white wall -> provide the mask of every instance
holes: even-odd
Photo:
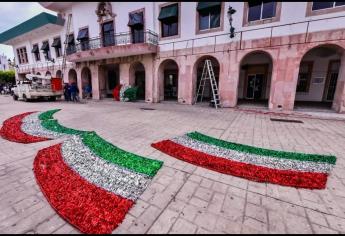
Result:
[[[210,45],[213,46],[215,41],[215,37],[208,37],[217,35],[216,40],[217,44],[228,43],[239,39],[241,35],[237,34],[235,38],[230,39],[228,35],[221,35],[228,33],[230,28],[227,13],[228,7],[231,5],[237,11],[233,16],[233,25],[236,29],[236,31],[254,29],[260,30],[243,33],[243,39],[252,39],[265,37],[269,37],[271,33],[271,29],[260,29],[264,27],[276,26],[313,19],[319,19],[336,16],[344,15],[344,12],[333,13],[310,17],[306,17],[307,2],[282,2],[282,8],[280,21],[272,23],[258,25],[256,26],[242,27],[244,2],[225,2],[223,15],[224,29],[221,31],[196,35],[195,32],[197,2],[181,2],[181,34],[179,38],[160,41],[160,50],[165,51],[175,49],[191,48],[194,43],[194,47]],[[127,25],[128,21],[128,13],[145,7],[145,22],[146,28],[155,31],[158,35],[160,24],[158,20],[159,10],[159,5],[166,2],[112,2],[112,10],[115,15],[115,32],[117,33],[130,31]],[[76,40],[80,27],[89,26],[89,37],[98,37],[100,33],[99,25],[95,11],[99,2],[77,2],[64,12],[67,20],[67,14],[72,12],[72,30]],[[51,46],[54,36],[61,35],[61,41],[65,41],[65,31],[68,23],[65,23],[64,29],[55,31],[56,33],[15,45],[14,51],[17,58],[15,49],[23,45],[27,45],[29,60],[29,64],[35,63],[31,52],[32,44],[38,41],[41,47],[42,41],[48,38]],[[343,28],[345,24],[345,17],[343,18],[313,22],[309,26],[309,32],[339,28]],[[303,33],[306,31],[307,23],[298,24],[278,27],[273,29],[272,36],[279,36],[291,34]],[[51,50],[52,57],[55,58],[55,51]],[[43,54],[41,54],[42,61],[44,62]],[[174,42],[174,47],[171,43]]]

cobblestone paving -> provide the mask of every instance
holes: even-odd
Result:
[[[63,109],[54,116],[64,125],[75,129],[94,130],[102,137],[125,150],[164,161],[164,166],[157,174],[148,188],[127,215],[125,221],[112,233],[338,233],[345,233],[345,121],[336,121],[300,118],[305,123],[270,122],[271,115],[249,113],[228,109],[215,110],[211,108],[170,104],[120,103],[107,100],[103,101],[91,101],[85,104],[37,102],[28,103],[12,101],[11,97],[0,96],[0,123],[11,116],[28,111],[40,111],[57,108]],[[338,160],[329,178],[326,190],[307,190],[253,182],[194,166],[166,155],[150,146],[152,142],[175,137],[195,130],[225,140],[272,149],[337,155]],[[58,216],[45,199],[36,183],[32,169],[33,159],[39,149],[59,142],[59,140],[24,145],[7,141],[0,138],[0,233],[80,233]],[[141,110],[140,107],[149,107],[157,110]]]

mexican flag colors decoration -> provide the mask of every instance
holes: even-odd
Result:
[[[165,140],[152,144],[153,147],[169,155],[181,160],[212,170],[222,173],[244,178],[250,180],[260,182],[264,182],[300,188],[315,189],[324,189],[326,186],[327,178],[336,161],[336,157],[329,155],[322,155],[288,152],[265,149],[247,145],[239,144],[218,139],[208,136],[198,132],[192,132],[179,137],[174,138],[170,140]]]
[[[62,126],[57,120],[53,119],[53,115],[59,109],[45,112],[28,112],[11,118],[5,121],[0,132],[2,137],[11,141],[23,143],[30,143],[54,139],[62,139],[61,143],[43,149],[39,151],[34,161],[34,172],[37,182],[48,201],[60,216],[84,233],[110,233],[122,222],[130,208],[145,190],[162,165],[161,161],[149,159],[123,150],[108,142],[92,131],[77,130]]]

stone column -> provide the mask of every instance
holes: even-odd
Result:
[[[227,53],[224,52],[224,56],[223,56],[221,61],[219,61],[220,65],[219,80],[219,91],[222,107],[235,107],[237,104],[238,83],[239,79],[239,73],[240,67],[239,69],[238,51],[232,51]]]
[[[119,75],[120,80],[120,84],[125,85],[129,85],[129,72],[130,64],[128,63],[121,63],[123,64],[119,64],[119,69],[120,77]]]
[[[275,54],[273,57],[273,67],[271,79],[271,84],[269,102],[269,109],[274,110],[293,111],[296,89],[297,84],[299,69],[299,64],[301,57],[297,51],[296,47],[285,47],[283,48],[276,49]]]
[[[154,86],[153,88],[154,72],[154,65],[153,56],[151,55],[145,56],[142,62],[145,68],[145,101],[149,103],[151,103],[154,101],[153,96]]]
[[[100,92],[100,88],[99,83],[100,75],[99,66],[95,64],[94,64],[89,67],[89,68],[91,72],[91,76],[92,94],[92,99],[96,100],[100,100],[101,99]]]
[[[160,93],[160,80],[163,80],[163,76],[162,71],[159,70],[160,62],[162,61],[158,60],[154,60],[153,63],[153,72],[154,70],[152,81],[152,94],[153,102],[156,103],[160,102],[161,98]]]
[[[193,64],[194,60],[195,59],[190,56],[186,56],[188,57],[181,57],[177,58],[178,62],[179,69],[178,74],[178,103],[191,105],[192,103],[193,91]]]
[[[79,67],[75,69],[77,74],[77,84],[79,91],[79,95],[81,99],[83,91],[82,85],[82,81],[81,72],[82,68],[80,65]]]
[[[332,107],[336,112],[343,113],[345,112],[345,54],[344,52],[341,58],[341,63],[339,71],[336,89],[333,102]]]

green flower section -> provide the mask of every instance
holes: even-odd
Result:
[[[158,171],[161,167],[163,163],[162,161],[153,160],[143,157],[137,155],[123,150],[106,141],[99,136],[94,132],[89,132],[82,135],[81,136],[84,144],[88,147],[97,155],[108,161],[136,172],[145,174],[151,177],[155,176]]]
[[[47,129],[55,132],[67,134],[74,135],[81,135],[85,133],[90,133],[90,131],[85,131],[77,130],[65,127],[59,124],[57,120],[52,120],[53,119],[49,120],[42,120],[41,123],[42,126]]]
[[[249,153],[264,156],[268,156],[287,159],[304,161],[321,162],[335,164],[336,160],[336,156],[326,155],[308,154],[300,153],[288,152],[272,150],[260,148],[257,147],[240,144],[230,142],[218,139],[202,134],[198,132],[192,132],[187,134],[190,138],[209,144],[228,149],[235,150],[241,152]]]
[[[53,115],[57,112],[61,110],[62,109],[53,109],[55,110],[50,110],[40,114],[39,117],[40,120],[46,120],[53,119]]]

